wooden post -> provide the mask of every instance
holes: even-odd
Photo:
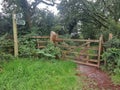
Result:
[[[58,39],[58,34],[57,34],[53,31],[51,31],[50,36],[50,42],[54,43],[55,47],[57,44],[56,40]]]
[[[107,40],[111,40],[113,38],[113,34],[111,33],[109,33],[109,39]]]
[[[39,49],[39,45],[40,47],[39,42],[39,41],[36,37],[37,49]]]
[[[17,34],[17,30],[16,17],[14,11],[12,15],[13,23],[13,31],[14,43],[14,56],[17,57],[18,55],[18,43]]]
[[[98,68],[100,65],[100,61],[101,55],[102,43],[103,35],[101,35],[99,39],[99,43],[98,56]]]
[[[91,47],[90,46],[90,42],[88,40],[87,48]],[[90,58],[89,55],[87,55],[86,59],[87,57],[87,64]],[[88,52],[86,53],[89,54],[89,50],[89,49],[87,49]],[[91,38],[87,39],[90,40],[90,39]]]
[[[50,41],[54,43],[55,43],[58,36],[54,31],[51,31],[50,36]]]

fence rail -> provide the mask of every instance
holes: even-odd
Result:
[[[73,61],[79,64],[82,64],[94,66],[99,67],[100,65],[101,54],[103,37],[101,34],[101,38],[100,36],[99,40],[92,40],[88,39],[84,40],[78,39],[65,39],[59,38],[57,34],[53,33],[53,36],[52,34],[49,36],[32,36],[33,39],[36,39],[37,47],[38,48],[45,48],[46,46],[47,41],[52,41],[55,45],[56,46],[60,48],[61,48],[62,52],[62,57],[60,57],[66,59],[71,58],[75,60]],[[98,45],[93,46],[95,45],[91,45],[92,43],[96,43]],[[71,45],[68,43],[73,42],[71,43],[76,45]],[[63,42],[66,44],[65,46],[63,43]],[[93,52],[95,53],[92,53]],[[73,56],[75,57],[72,57]]]
[[[62,58],[66,58],[66,59],[70,58],[73,59],[77,59],[73,61],[76,62],[80,64],[82,64],[94,66],[99,67],[100,65],[101,58],[102,42],[103,37],[102,34],[98,40],[94,40],[86,39],[88,40],[74,39],[66,39],[58,38],[54,39],[55,45],[61,48],[63,56]],[[79,45],[75,46],[74,44],[74,46],[69,44],[65,45],[64,44],[62,45],[59,44],[63,42],[66,42],[64,43],[68,42],[79,43]],[[95,43],[98,45],[93,46],[90,44]],[[96,53],[90,53],[90,51],[94,52]],[[75,49],[79,50],[77,51],[77,53]],[[71,56],[73,55],[74,57]],[[83,44],[80,44],[81,43]]]

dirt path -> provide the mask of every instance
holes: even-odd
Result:
[[[97,90],[95,89],[94,88],[98,88],[98,90],[120,90],[120,86],[117,86],[113,85],[109,77],[106,73],[95,67],[88,66],[84,65],[78,65],[78,69],[77,67],[78,71],[80,71],[81,74],[88,77],[88,79],[90,79],[92,80],[88,82],[89,87],[90,87],[94,89],[92,90]],[[86,88],[85,90],[87,90]],[[90,88],[89,90],[91,90]],[[95,82],[92,82],[93,81]]]

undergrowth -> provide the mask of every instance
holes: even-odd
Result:
[[[75,75],[76,73],[76,65],[72,62],[67,61],[51,60],[48,61],[48,60],[41,59],[41,60],[17,59],[18,60],[13,60],[9,62],[5,62],[1,64],[0,65],[0,90],[81,90],[83,83],[79,82],[83,80],[81,80]]]
[[[103,54],[102,53],[102,58],[106,63],[102,68],[107,71],[108,71],[111,76],[112,80],[114,84],[120,84],[120,39],[115,37],[114,38],[110,40],[104,44],[105,50]]]

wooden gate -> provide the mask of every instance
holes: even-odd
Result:
[[[51,36],[32,36],[32,39],[36,39],[36,48],[41,49],[45,48],[47,45],[49,41],[50,37]]]
[[[87,39],[89,40],[72,39],[66,39],[56,38],[55,42],[54,40],[56,46],[61,48],[62,52],[62,58],[67,59],[73,59],[74,61],[75,62],[79,64],[83,64],[92,66],[99,67],[100,65],[101,52],[102,48],[102,34],[100,38],[98,39],[100,40],[93,40]]]
[[[71,59],[75,62],[79,64],[83,64],[93,66],[98,67],[100,66],[102,45],[103,38],[101,34],[101,37],[97,40],[93,40],[87,39],[89,40],[73,39],[66,39],[58,38],[58,35],[52,32],[53,33],[49,36],[33,36],[32,38],[36,39],[37,44],[37,48],[44,48],[47,44],[48,40],[52,41],[55,45],[56,46],[61,48],[62,52],[62,58],[65,59]]]

